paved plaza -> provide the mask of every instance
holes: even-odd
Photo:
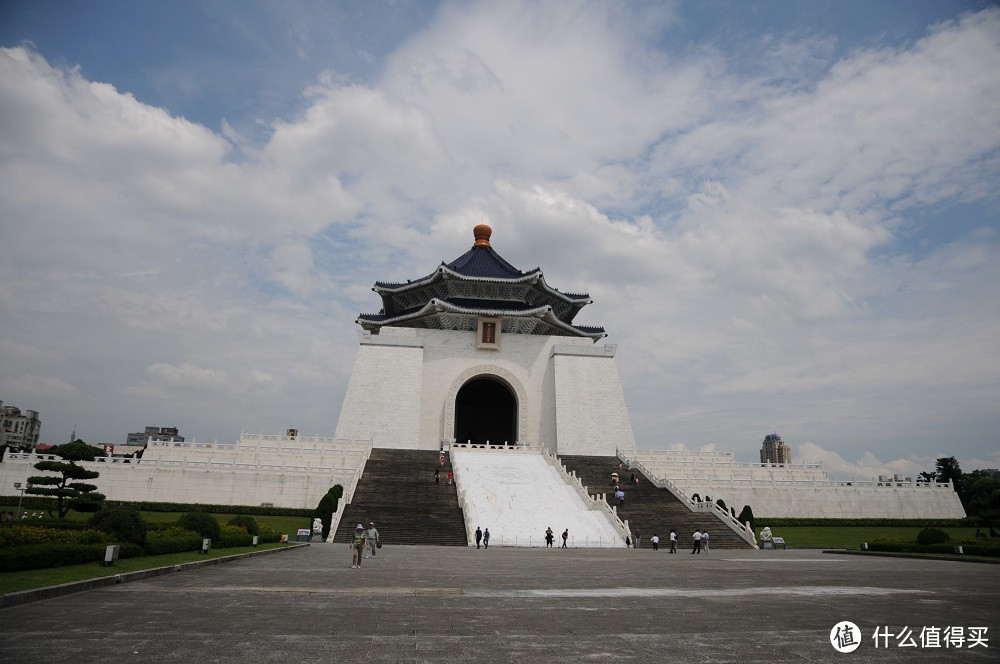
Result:
[[[818,551],[713,551],[710,555],[670,554],[650,550],[540,549],[386,546],[360,569],[352,569],[347,545],[322,544],[95,589],[0,610],[0,661],[90,664],[133,662],[532,662],[791,662],[998,661],[1000,565],[824,554]],[[988,627],[986,647],[930,647],[946,627],[953,638],[960,628]],[[831,646],[831,630],[845,619],[860,627],[860,647],[842,654]],[[878,627],[886,635],[877,647],[871,636]],[[905,629],[911,630],[914,646],[903,646]]]

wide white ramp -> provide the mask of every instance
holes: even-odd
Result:
[[[555,536],[554,547],[561,547],[563,530],[569,529],[568,545],[572,547],[625,547],[624,537],[603,509],[591,509],[591,501],[585,499],[578,489],[565,481],[565,475],[541,454],[498,450],[452,449],[451,460],[460,494],[464,495],[464,507],[471,537],[477,527],[490,530],[490,546],[545,547],[545,530],[551,528]]]

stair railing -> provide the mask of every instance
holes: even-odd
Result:
[[[587,486],[583,485],[581,480],[574,471],[569,471],[563,463],[558,459],[557,455],[543,452],[545,458],[554,468],[561,472],[565,482],[576,490],[590,510],[601,511],[610,520],[613,527],[619,531],[623,543],[626,536],[631,536],[630,528],[627,520],[623,520],[618,516],[616,508],[608,504],[605,494],[590,495]]]
[[[670,480],[666,478],[660,477],[650,471],[640,460],[629,460],[630,466],[639,470],[655,487],[667,489],[675,498],[693,512],[703,513],[708,512],[716,517],[742,539],[756,549],[759,548],[752,528],[749,522],[742,524],[725,509],[710,501],[694,501],[681,489]],[[616,449],[616,455],[623,461],[628,458],[622,450]]]
[[[450,465],[456,487],[458,501],[466,531],[467,545],[470,546],[473,544],[473,534],[474,530],[471,526],[472,520],[472,515],[466,491],[462,487],[460,479],[460,473],[458,465],[452,462]]]

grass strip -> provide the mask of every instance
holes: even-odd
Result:
[[[960,554],[947,554],[927,553],[905,552],[891,552],[856,550],[824,550],[823,553],[897,558],[927,559],[943,561],[969,562],[993,564],[1000,564],[1000,559],[991,557]]]
[[[289,547],[292,543],[270,543],[257,546],[211,549],[208,553],[188,552],[117,560],[113,566],[105,567],[98,562],[63,567],[0,573],[0,594],[4,594],[112,576],[130,572],[142,571],[258,551]]]

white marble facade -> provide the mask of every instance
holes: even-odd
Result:
[[[504,333],[494,349],[478,346],[476,332],[470,331],[386,327],[377,335],[362,331],[358,352],[335,433],[335,438],[370,439],[375,447],[436,450],[456,440],[455,412],[457,392],[470,380],[487,377],[505,384],[515,398],[516,444],[561,454],[615,455],[616,449],[634,450],[635,442],[616,363],[614,345],[596,345],[588,338]]]

